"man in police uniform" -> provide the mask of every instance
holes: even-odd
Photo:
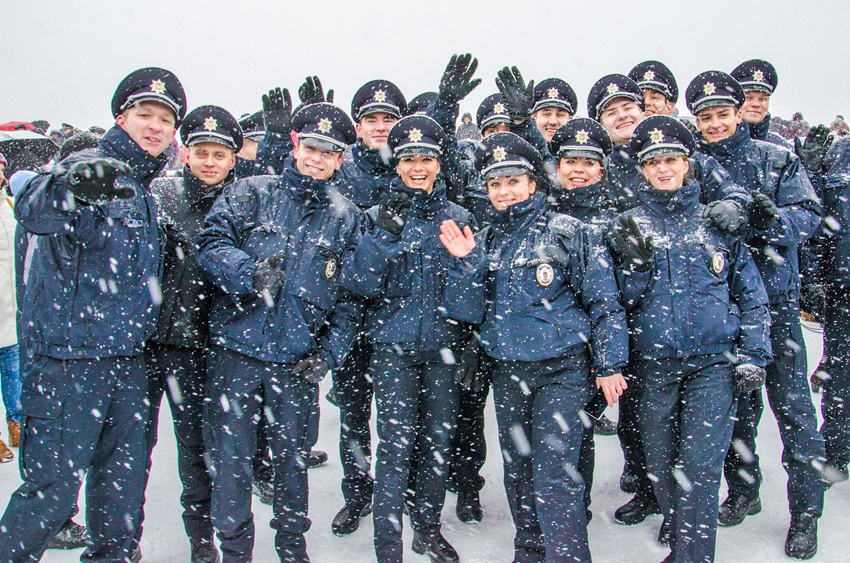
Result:
[[[22,484],[13,495],[0,522],[0,561],[39,559],[48,543],[66,520],[77,495],[82,475],[86,475],[87,521],[91,542],[83,558],[89,561],[124,561],[130,554],[143,500],[145,441],[144,403],[147,389],[143,346],[154,330],[159,307],[157,279],[160,273],[161,242],[149,183],[166,165],[163,155],[185,113],[186,97],[178,78],[161,68],[146,68],[131,73],[119,85],[111,102],[116,125],[102,137],[98,148],[74,153],[52,170],[31,180],[17,197],[16,216],[23,228],[40,236],[29,275],[22,325],[31,357],[21,396],[23,415]]]
[[[534,90],[534,104],[532,108],[532,116],[546,143],[551,142],[558,129],[575,115],[577,106],[577,97],[574,90],[566,81],[556,78],[548,78],[535,85]]]
[[[634,81],[642,90],[644,98],[644,111],[646,115],[672,115],[678,99],[678,87],[674,76],[667,66],[658,61],[650,60],[638,64],[628,73],[628,77]]]
[[[770,99],[775,90],[778,83],[778,76],[775,69],[771,63],[758,59],[753,59],[740,64],[729,74],[739,82],[745,93],[745,100],[741,108],[743,119],[748,123],[750,135],[753,139],[768,142],[790,150],[794,149],[791,143],[780,135],[770,130],[771,117],[769,111]]]

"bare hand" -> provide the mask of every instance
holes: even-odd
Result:
[[[621,373],[617,373],[610,376],[596,378],[596,385],[597,389],[601,388],[603,392],[609,407],[613,407],[617,403],[619,398],[628,387],[626,380]]]
[[[444,221],[441,225],[439,238],[451,255],[460,258],[466,257],[476,247],[474,235],[471,229],[467,224],[462,231],[452,219]]]

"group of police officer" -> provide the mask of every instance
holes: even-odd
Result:
[[[339,416],[344,505],[330,525],[337,536],[354,533],[363,517],[374,511],[376,556],[379,562],[402,561],[402,515],[410,514],[414,551],[442,563],[459,561],[458,553],[440,532],[446,490],[458,491],[457,514],[464,523],[483,520],[484,405],[493,387],[507,495],[516,530],[514,561],[591,561],[587,538],[594,461],[593,428],[607,406],[620,402],[618,430],[626,462],[619,486],[636,496],[614,514],[619,524],[637,524],[653,513],[664,515],[658,541],[672,549],[665,561],[713,561],[717,525],[734,526],[761,509],[755,435],[763,409],[762,386],[779,423],[791,518],[785,552],[798,560],[814,557],[825,487],[848,478],[850,430],[846,408],[849,351],[843,328],[850,305],[847,296],[850,150],[845,142],[831,148],[821,127],[793,147],[769,131],[768,103],[778,81],[772,64],[749,60],[728,74],[712,70],[695,77],[685,93],[694,124],[670,117],[679,96],[676,80],[664,64],[653,60],[597,81],[587,99],[588,118],[577,118],[577,95],[566,81],[555,78],[526,84],[518,68],[504,68],[476,114],[483,141],[456,141],[459,102],[480,84],[474,57],[457,54],[447,66],[437,89],[408,101],[389,80],[370,80],[356,92],[349,117],[313,76],[299,89],[300,106],[280,87],[263,97],[263,111],[239,121],[221,107],[205,105],[188,112],[180,80],[164,69],[144,68],[124,78],[112,100],[115,125],[95,148],[77,152],[28,182],[16,198],[16,217],[31,241],[23,300],[22,485],[13,495],[0,522],[0,562],[37,560],[73,512],[81,480],[86,478],[88,561],[139,561],[145,491],[162,395],[167,395],[174,419],[186,530],[193,562],[251,562],[255,528],[250,506],[260,430],[272,450],[269,492],[280,561],[309,562],[304,533],[309,529],[307,467],[318,429],[318,383],[331,371]],[[825,355],[818,372],[825,422],[819,433],[810,396],[800,318],[801,281],[808,304],[824,299]],[[183,176],[163,179],[164,152],[178,129],[187,152]],[[378,444],[373,478],[370,421],[373,396],[377,406]],[[719,504],[720,478],[725,472],[730,494]]]

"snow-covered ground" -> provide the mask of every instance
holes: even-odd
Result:
[[[780,463],[781,445],[774,417],[767,408],[761,424],[758,445],[764,476],[762,491],[763,510],[759,515],[748,517],[741,526],[719,529],[717,545],[717,562],[767,562],[789,561],[782,550],[789,521],[786,492],[786,475]],[[594,517],[589,526],[591,549],[595,562],[659,562],[669,551],[654,541],[662,518],[653,515],[640,525],[628,527],[613,522],[613,511],[630,498],[617,487],[623,462],[617,437],[597,437],[597,457],[592,509]],[[340,490],[341,468],[338,461],[337,444],[339,423],[337,409],[323,400],[320,438],[316,449],[327,450],[332,458],[327,465],[310,471],[312,529],[307,536],[309,554],[314,563],[354,563],[374,561],[371,518],[365,519],[358,531],[348,537],[335,537],[330,530],[331,520],[343,503]],[[492,401],[487,408],[488,443],[490,451],[483,473],[488,482],[481,494],[485,515],[482,523],[475,525],[462,524],[454,514],[456,497],[449,493],[444,512],[444,534],[457,549],[464,563],[510,562],[512,557],[513,528],[502,484],[502,468]],[[159,443],[154,453],[153,469],[147,496],[145,531],[142,546],[145,563],[170,563],[189,560],[189,546],[183,530],[179,500],[180,487],[176,465],[176,448],[167,407],[162,410]],[[820,550],[814,561],[829,562],[850,562],[850,536],[847,532],[850,512],[850,484],[843,483],[827,492],[825,512],[819,527]],[[257,563],[276,562],[272,532],[268,525],[272,509],[255,501],[253,507],[258,531],[253,560]],[[0,507],[4,507],[10,494],[19,484],[17,463],[0,465]],[[806,329],[810,371],[816,367],[822,351],[820,335]],[[42,561],[49,563],[77,562],[82,550],[68,552],[48,551]],[[413,562],[428,562],[427,557],[414,554],[409,548],[412,534],[405,519],[406,558]],[[323,397],[330,383],[328,377],[323,384]],[[820,396],[814,395],[819,410]]]

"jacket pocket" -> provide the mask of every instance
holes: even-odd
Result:
[[[298,291],[299,296],[309,303],[326,312],[330,311],[336,302],[339,290],[340,266],[340,255],[329,247],[323,246],[317,246]]]

